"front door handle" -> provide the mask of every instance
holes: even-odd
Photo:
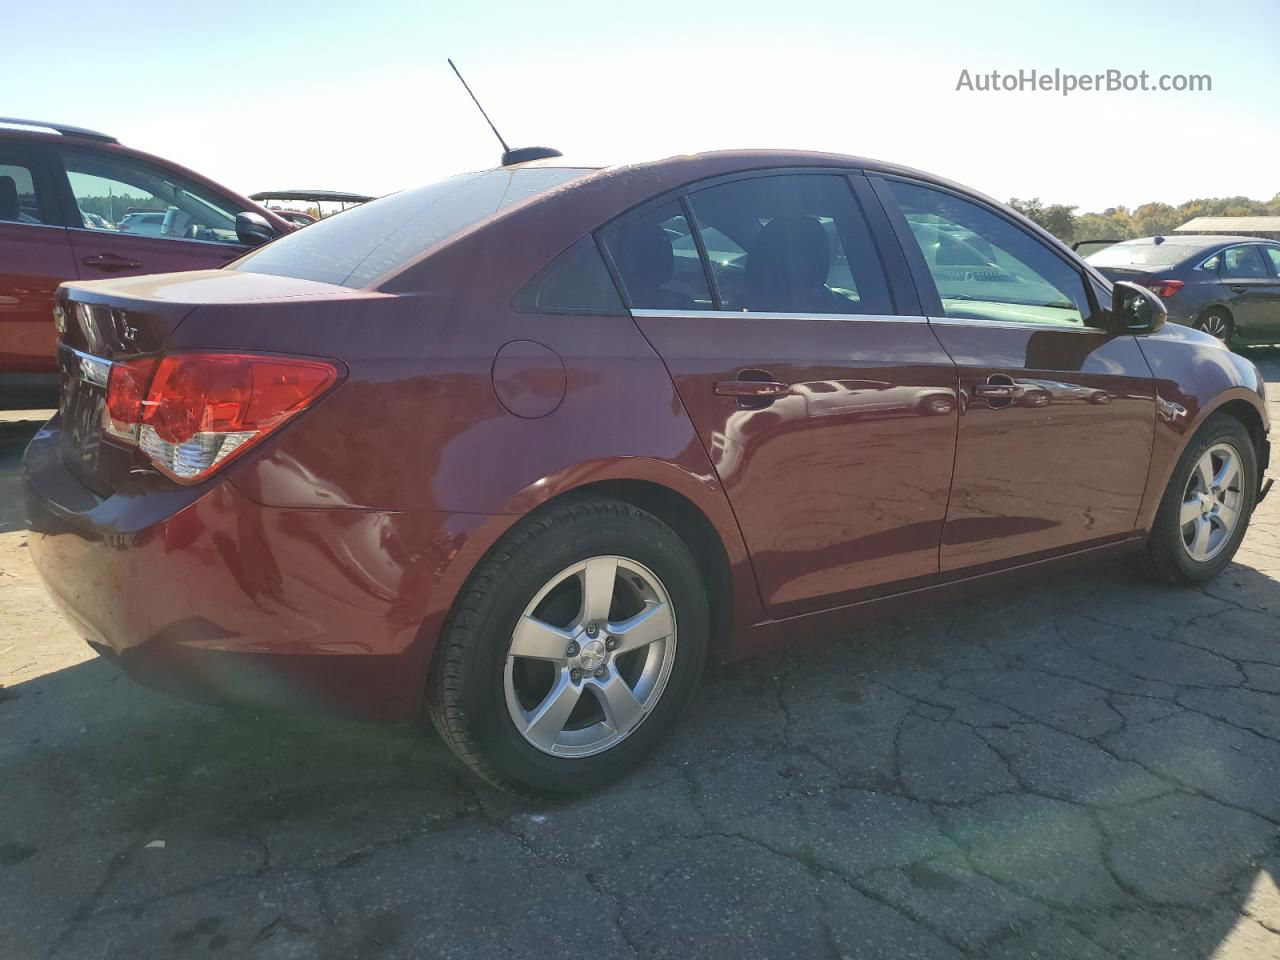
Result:
[[[789,395],[792,391],[791,385],[775,381],[761,380],[731,380],[716,382],[714,392],[720,396],[751,399],[774,398]]]
[[[141,262],[113,254],[86,255],[81,261],[83,265],[108,272],[113,272],[136,269],[141,267]]]
[[[1246,286],[1242,285],[1234,285],[1230,287],[1231,291],[1235,293],[1242,293],[1247,292],[1250,288]]]
[[[1016,394],[1017,389],[1013,384],[990,383],[981,383],[973,385],[974,396],[988,398],[1010,398]]]

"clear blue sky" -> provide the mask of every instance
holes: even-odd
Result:
[[[1280,8],[1275,0],[1112,2],[803,2],[525,2],[370,0],[346,3],[234,0],[196,5],[168,0],[65,1],[11,6],[5,18],[6,48],[0,63],[2,114],[53,119],[107,130],[132,145],[178,160],[241,191],[301,186],[384,192],[495,162],[497,146],[444,63],[453,55],[511,144],[550,144],[582,159],[615,162],[718,147],[777,146],[827,149],[908,163],[966,182],[1000,198],[1033,196],[1093,208],[1236,193],[1266,199],[1280,191]],[[1106,70],[1211,74],[1210,93],[957,93],[959,71],[1055,69],[1080,73]]]

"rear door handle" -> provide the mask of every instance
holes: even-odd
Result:
[[[774,381],[748,380],[732,380],[716,382],[714,391],[717,395],[722,396],[752,399],[765,398],[773,398],[789,395],[792,391],[791,385]]]
[[[1006,398],[1014,396],[1017,388],[1009,384],[987,383],[974,384],[973,391],[974,395],[978,397],[995,398]]]
[[[141,262],[113,254],[86,255],[81,261],[83,265],[108,272],[131,270],[141,267]]]
[[[1235,293],[1242,293],[1247,292],[1250,288],[1246,286],[1242,285],[1234,285],[1230,287],[1231,291]]]

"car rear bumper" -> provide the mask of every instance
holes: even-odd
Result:
[[[406,720],[418,714],[435,639],[456,586],[442,586],[469,537],[487,518],[481,515],[344,509],[304,510],[266,507],[251,500],[226,478],[205,486],[137,496],[94,497],[62,463],[57,419],[35,436],[23,460],[31,558],[66,617],[93,646],[116,657],[127,672],[143,683],[194,699],[322,709],[370,719]]]

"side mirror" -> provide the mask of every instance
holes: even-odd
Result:
[[[240,242],[248,246],[257,246],[275,239],[276,232],[269,222],[260,214],[250,211],[245,211],[238,214],[235,221],[235,225],[237,236]]]
[[[1164,325],[1168,311],[1163,301],[1147,288],[1128,281],[1118,281],[1113,285],[1112,316],[1117,331],[1133,334],[1154,333]]]

